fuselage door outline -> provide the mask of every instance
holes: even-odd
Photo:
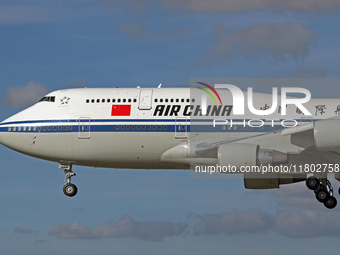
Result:
[[[79,120],[78,131],[78,135],[79,139],[90,139],[90,118],[86,117],[80,117]]]
[[[187,118],[185,117],[176,117],[175,124],[175,138],[178,139],[186,139],[187,137]]]

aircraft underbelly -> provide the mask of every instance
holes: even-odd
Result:
[[[169,149],[179,144],[181,140],[175,139],[173,133],[137,133],[129,132],[125,133],[103,132],[91,132],[90,138],[86,139],[79,139],[78,133],[75,132],[71,133],[56,133],[52,134],[36,133],[6,133],[3,137],[3,144],[8,147],[19,152],[35,157],[56,162],[69,162],[78,165],[114,168],[171,168],[170,164],[161,161],[161,155]]]

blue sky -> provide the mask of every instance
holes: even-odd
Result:
[[[34,102],[49,91],[72,87],[130,87],[141,86],[155,87],[162,82],[164,87],[189,86],[191,78],[307,77],[312,78],[339,78],[340,40],[338,30],[340,22],[340,0],[317,1],[245,0],[234,1],[172,0],[78,0],[62,1],[38,0],[26,1],[0,0],[0,60],[1,108],[0,117],[4,119]],[[79,187],[79,194],[70,200],[62,192],[64,176],[57,164],[32,158],[1,147],[2,174],[0,181],[0,251],[4,254],[192,254],[198,255],[210,253],[219,254],[231,253],[244,254],[284,254],[302,249],[307,253],[333,252],[340,233],[338,209],[331,211],[326,209],[314,199],[313,192],[307,190],[304,183],[284,187],[280,190],[254,191],[244,190],[242,178],[204,179],[192,178],[187,171],[119,170],[73,167],[78,176],[72,180]],[[312,91],[324,96],[334,96],[335,87],[312,86]],[[340,185],[333,181],[336,190]]]

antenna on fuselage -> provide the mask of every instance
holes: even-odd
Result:
[[[163,83],[160,83],[157,88],[161,88],[162,84]]]

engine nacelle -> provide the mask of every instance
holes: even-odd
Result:
[[[329,119],[327,120],[323,120],[315,122],[314,127],[314,140],[317,150],[322,151],[327,151],[331,150],[340,149],[340,119]]]
[[[246,189],[271,189],[278,188],[282,184],[287,184],[299,182],[307,180],[306,179],[306,174],[299,174],[301,175],[293,174],[289,175],[287,174],[283,175],[277,174],[266,174],[261,176],[264,178],[258,178],[257,179],[255,175],[244,175],[244,185]]]
[[[243,166],[254,166],[263,164],[264,165],[274,165],[287,163],[288,158],[287,154],[275,150],[265,149],[261,149],[258,145],[248,144],[223,144],[218,147],[218,164],[221,166],[234,166],[238,169]]]

